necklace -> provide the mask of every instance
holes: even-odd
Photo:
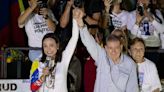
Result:
[[[46,78],[45,84],[47,88],[53,88],[54,90],[55,77],[56,69],[56,65],[55,60],[50,59],[48,63],[48,67],[51,69],[49,69],[50,73]]]

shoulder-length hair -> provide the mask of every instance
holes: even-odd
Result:
[[[46,58],[46,54],[44,52],[43,45],[43,41],[47,38],[51,38],[55,40],[55,41],[57,45],[58,43],[59,47],[56,54],[55,61],[56,62],[60,62],[61,60],[62,52],[60,48],[60,45],[59,40],[57,36],[53,33],[49,33],[45,35],[42,40],[42,56],[40,61],[43,62],[45,62]]]

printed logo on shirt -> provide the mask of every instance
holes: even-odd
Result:
[[[153,25],[146,19],[144,20],[140,23],[140,27],[141,35],[154,35],[154,31],[155,29]]]
[[[143,72],[139,72],[138,79],[139,77],[139,87],[142,87],[143,82],[144,78],[144,73]]]
[[[48,27],[44,18],[42,17],[44,16],[36,15],[35,16],[33,19],[33,25],[34,31],[35,33],[39,33],[43,34],[44,32],[49,31]]]
[[[49,30],[47,27],[47,26],[46,22],[42,22],[44,23],[34,23],[33,26],[34,24],[34,29],[35,33],[44,33],[44,32]]]
[[[116,28],[120,28],[122,24],[122,21],[117,17],[113,17],[112,20],[113,26]]]

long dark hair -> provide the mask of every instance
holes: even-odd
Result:
[[[154,4],[152,0],[150,0],[150,5],[149,3],[148,8],[150,8],[150,12],[154,15],[156,19],[159,19],[157,21],[162,24],[162,18],[161,20],[159,16],[157,16],[156,11],[157,7],[156,4]]]
[[[55,40],[56,44],[58,44],[59,45],[59,49],[57,51],[55,59],[55,62],[60,62],[61,60],[61,52],[62,54],[60,47],[59,39],[58,38],[54,33],[49,33],[45,35],[42,40],[42,56],[40,61],[44,63],[46,59],[46,54],[44,52],[43,45],[43,41],[47,38],[51,38]]]

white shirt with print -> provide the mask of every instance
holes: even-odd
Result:
[[[164,21],[162,16],[160,12],[161,11],[156,10],[157,16],[160,16],[158,17],[162,20],[162,24],[159,23],[155,17],[154,16],[154,20],[152,22],[148,21],[148,18],[146,17],[142,20],[139,26],[135,24],[136,22],[136,11],[131,12],[129,16],[128,28],[129,28],[132,35],[134,35],[131,37],[139,37],[143,39],[144,39],[146,46],[151,47],[158,47],[160,46],[160,42],[159,33],[160,33],[164,32]]]
[[[116,28],[120,28],[127,25],[128,21],[128,19],[129,13],[126,11],[122,10],[121,13],[117,14],[113,12],[112,13],[111,18],[112,16],[112,23],[115,29]]]
[[[158,88],[160,88],[161,91],[161,84],[159,78],[157,69],[154,63],[149,60],[145,58],[145,61],[141,63],[138,63],[138,72],[139,84],[141,87],[141,92],[154,92],[152,91]]]

